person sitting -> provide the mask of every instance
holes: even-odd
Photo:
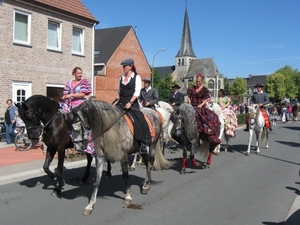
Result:
[[[238,126],[237,119],[235,112],[228,107],[231,105],[231,98],[226,96],[225,97],[225,93],[224,89],[220,89],[218,92],[218,95],[217,102],[220,106],[223,112],[224,118],[225,133],[230,136],[235,138],[235,134],[237,126]]]
[[[155,110],[155,103],[156,105],[159,101],[159,94],[157,89],[153,87],[151,87],[151,80],[150,78],[146,78],[142,81],[144,81],[144,88],[142,89],[141,90],[139,98],[139,100],[141,103],[143,107],[147,107]]]
[[[192,105],[196,112],[196,117],[197,125],[201,140],[207,140],[210,144],[209,151],[209,155],[207,161],[207,166],[211,165],[212,157],[212,152],[215,148],[215,147],[221,143],[221,140],[219,139],[220,129],[221,124],[217,115],[212,111],[206,107],[206,103],[211,100],[211,95],[209,90],[203,85],[202,81],[204,77],[202,74],[198,74],[196,80],[196,85],[189,87],[187,91],[188,99],[188,104]]]
[[[180,91],[179,93],[180,86],[176,84],[172,87],[173,91],[171,92],[170,97],[168,103],[172,105],[174,108],[174,106],[178,106],[182,103],[184,98],[182,93]]]
[[[149,154],[149,146],[151,138],[149,127],[145,119],[143,114],[140,110],[139,105],[137,100],[140,95],[141,89],[141,78],[138,74],[133,59],[129,58],[122,61],[121,64],[123,69],[123,73],[120,78],[119,83],[118,93],[116,96],[117,101],[119,102],[115,105],[122,110],[126,110],[128,114],[132,115],[134,126],[134,139],[138,141],[140,145],[140,154]]]
[[[261,89],[265,86],[259,83],[258,83],[254,86],[257,90],[257,92],[254,92],[251,98],[250,99],[250,105],[254,104],[258,104],[265,120],[265,125],[271,132],[272,130],[272,128],[269,117],[267,113],[263,107],[270,103],[269,99],[268,94]],[[246,117],[246,128],[243,130],[245,131],[249,131],[250,114],[248,113]]]

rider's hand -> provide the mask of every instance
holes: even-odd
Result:
[[[125,106],[126,109],[132,108],[130,107],[132,106],[130,102],[128,102]]]

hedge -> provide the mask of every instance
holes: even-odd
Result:
[[[246,124],[246,114],[237,114],[238,124]]]

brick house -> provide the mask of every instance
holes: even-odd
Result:
[[[120,77],[123,71],[120,63],[127,58],[132,58],[135,62],[138,74],[143,78],[151,76],[151,71],[144,53],[134,30],[131,26],[125,26],[121,27],[110,28],[102,29],[95,30],[95,51],[94,66],[95,82],[94,86],[96,99],[111,102],[112,102],[116,96]]]
[[[0,7],[1,11],[0,24],[1,31],[0,36],[1,57],[0,62],[0,72],[2,83],[0,93],[1,100],[0,109],[0,115],[3,115],[7,106],[5,103],[7,99],[12,98],[14,102],[21,102],[32,95],[39,94],[48,96],[56,100],[60,99],[64,85],[68,80],[72,79],[71,70],[77,66],[81,67],[83,70],[84,77],[93,83],[94,31],[95,24],[99,23],[84,5],[78,0],[0,0]]]

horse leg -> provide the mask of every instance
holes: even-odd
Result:
[[[107,172],[106,170],[105,178],[110,178],[112,176],[111,171],[111,164],[109,159],[108,158],[106,162],[107,164]]]
[[[260,149],[259,148],[261,139],[262,131],[264,128],[263,128],[258,131],[256,131],[256,153],[259,154],[260,154]]]
[[[266,129],[263,131],[265,132],[266,144],[266,149],[269,149],[269,131],[270,130]]]
[[[87,164],[85,172],[83,178],[81,179],[81,183],[85,184],[86,182],[87,184],[87,180],[90,174],[91,163],[92,163],[93,158],[91,154],[85,153],[86,155],[87,160]]]
[[[250,153],[251,144],[253,135],[253,128],[250,128],[249,131],[248,146],[248,148],[246,154],[249,155]]]
[[[226,143],[224,151],[227,152],[229,147],[230,137],[230,136],[225,134],[225,139]]]
[[[84,215],[88,215],[92,213],[94,204],[96,203],[97,195],[97,194],[99,187],[103,170],[104,162],[105,162],[104,157],[98,158],[100,157],[96,157],[96,177],[95,181],[93,185],[93,191],[90,199],[88,204],[85,208],[83,214]]]
[[[134,154],[134,158],[129,170],[132,171],[136,170],[135,169],[135,165],[137,164],[137,159],[138,153],[134,153],[133,156]]]
[[[60,194],[63,186],[65,185],[65,182],[63,178],[62,179],[63,167],[65,156],[65,147],[63,146],[58,146],[58,152],[57,150],[58,156],[58,162],[56,170],[56,177],[55,179],[57,180],[55,188],[52,194],[53,196],[57,196],[57,194]]]
[[[187,163],[187,149],[185,145],[183,145],[183,152],[182,165],[180,173],[181,176],[183,174],[184,175],[186,171]]]
[[[48,147],[48,149],[46,153],[46,156],[45,161],[43,167],[44,172],[53,180],[55,179],[55,175],[49,168],[52,161],[56,152],[53,148],[53,147],[49,146],[51,147]]]
[[[126,194],[125,198],[123,202],[124,204],[128,204],[127,205],[132,203],[131,191],[129,182],[128,167],[128,157],[126,157],[122,159],[120,163],[121,164],[122,172],[123,181],[124,181],[126,188]]]
[[[196,139],[191,145],[191,149],[190,158],[192,163],[194,167],[199,167],[200,163],[199,165],[199,161],[198,163],[197,161],[194,157],[195,145],[197,145],[196,141],[197,143]]]
[[[146,175],[143,186],[142,185],[141,193],[143,194],[147,194],[151,188],[151,171],[154,161],[154,153],[155,152],[151,151],[148,156],[147,154],[142,154],[142,157],[145,163],[146,167]]]

